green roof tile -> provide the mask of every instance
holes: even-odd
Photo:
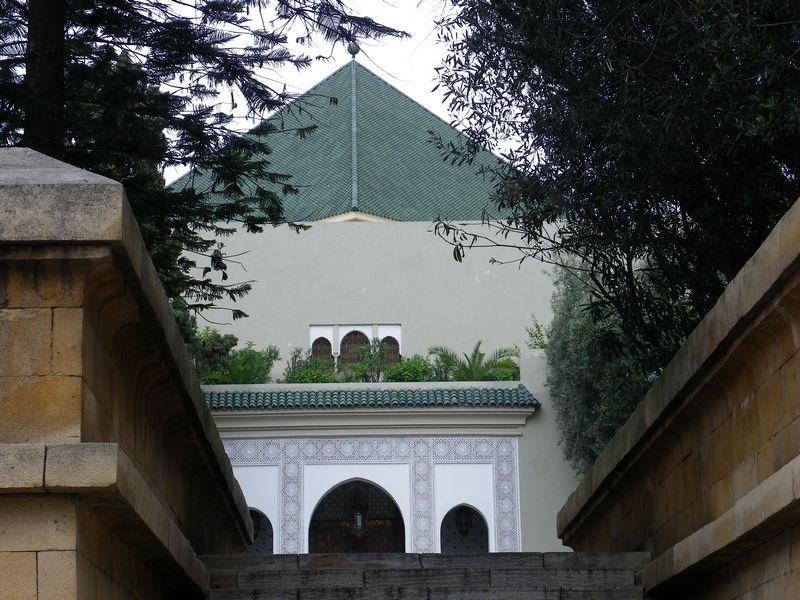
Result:
[[[495,183],[477,172],[482,166],[495,167],[501,162],[489,152],[479,152],[473,165],[453,166],[430,141],[430,130],[459,146],[467,139],[447,123],[356,62],[358,211],[371,215],[401,221],[430,221],[440,217],[453,220],[479,220],[485,208],[494,208],[490,199]],[[350,212],[352,203],[352,138],[351,67],[348,63],[308,91],[301,99],[280,111],[270,119],[282,131],[269,135],[271,170],[292,175],[291,183],[302,189],[298,195],[284,197],[284,215],[289,221],[313,221]],[[318,125],[314,132],[301,139],[294,131],[298,126]],[[210,188],[210,178],[203,176],[194,182],[198,189]],[[188,181],[185,175],[171,185],[177,189]]]
[[[476,408],[497,407],[536,408],[540,404],[523,385],[488,387],[423,387],[407,388],[374,384],[356,389],[343,384],[333,384],[329,387],[311,386],[287,386],[286,390],[275,389],[282,386],[268,386],[261,389],[256,386],[242,386],[239,390],[234,386],[211,386],[204,389],[205,399],[212,411],[303,409],[389,408],[447,407],[472,407]]]

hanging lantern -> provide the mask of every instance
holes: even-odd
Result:
[[[363,492],[358,488],[354,488],[350,495],[350,504],[348,524],[348,528],[351,535],[358,539],[362,538],[366,532],[367,523],[366,518],[366,510],[365,503],[363,499]]]

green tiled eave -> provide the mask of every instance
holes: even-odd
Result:
[[[356,388],[348,387],[343,384],[331,384],[331,387],[313,386],[286,386],[286,390],[276,389],[284,386],[270,386],[259,389],[255,386],[243,386],[240,390],[233,386],[210,386],[204,389],[205,399],[212,411],[225,411],[300,409],[409,408],[443,407],[489,408],[493,407],[534,409],[540,404],[523,385],[495,387],[455,387],[451,388],[433,387],[399,388],[373,384]]]
[[[500,166],[502,161],[488,152],[479,152],[473,164],[452,165],[431,142],[431,131],[440,136],[444,142],[460,146],[467,140],[459,131],[356,62],[357,150],[358,212],[399,221],[431,221],[440,217],[449,220],[481,220],[485,208],[493,215],[497,214],[491,199],[496,183],[477,171]],[[269,119],[279,131],[268,135],[270,169],[276,173],[292,175],[290,183],[300,188],[300,194],[283,197],[285,219],[291,221],[316,221],[350,212],[352,207],[352,118],[351,67],[348,63],[311,89],[299,99]],[[198,191],[211,190],[211,180],[207,173],[194,177],[193,184]],[[301,139],[296,133],[297,127],[318,126],[315,131]],[[187,174],[170,185],[176,190],[191,183]],[[280,186],[263,182],[264,187],[280,193]]]

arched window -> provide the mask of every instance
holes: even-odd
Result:
[[[312,344],[311,353],[312,359],[326,361],[332,360],[332,346],[330,341],[324,337],[317,337]]]
[[[351,331],[342,338],[340,346],[340,355],[339,360],[340,364],[354,364],[366,357],[357,349],[369,347],[369,339],[365,334],[359,331]]]
[[[399,508],[391,496],[377,486],[367,482],[358,480],[341,484],[324,496],[315,509],[310,523],[309,534],[309,553],[381,553],[405,551],[405,533],[403,520]]]
[[[442,554],[455,553],[480,553],[489,551],[488,536],[488,527],[486,521],[478,511],[466,505],[461,505],[453,508],[446,514],[441,524],[440,545]]]
[[[246,554],[273,554],[273,527],[267,516],[255,509],[250,509],[250,515],[253,523],[254,533],[254,543],[247,548]]]
[[[384,366],[386,367],[398,363],[400,360],[400,346],[398,340],[391,336],[387,336],[382,339],[382,343],[384,348]]]

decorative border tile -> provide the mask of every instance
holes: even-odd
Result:
[[[280,501],[280,540],[279,553],[298,553],[302,551],[303,472],[305,464],[368,463],[382,462],[410,464],[412,474],[411,495],[411,551],[417,553],[434,553],[436,535],[434,516],[433,477],[434,465],[442,463],[492,463],[495,513],[495,547],[497,552],[516,552],[521,550],[519,512],[517,439],[508,437],[346,437],[342,438],[292,438],[224,440],[225,449],[233,465],[272,465],[280,467],[280,486],[283,491]]]

